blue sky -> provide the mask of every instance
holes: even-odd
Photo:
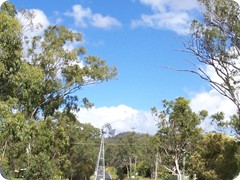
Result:
[[[83,44],[86,48],[89,55],[96,55],[106,60],[109,65],[118,67],[118,75],[116,80],[111,80],[105,83],[85,87],[77,93],[79,97],[86,97],[96,105],[92,110],[81,110],[78,114],[80,122],[88,122],[98,127],[107,122],[111,123],[119,132],[133,129],[140,132],[145,132],[152,133],[156,132],[156,121],[151,115],[150,108],[154,106],[161,107],[161,102],[163,99],[172,100],[180,96],[190,99],[194,110],[207,109],[212,113],[224,109],[226,105],[229,107],[229,113],[232,113],[232,107],[229,102],[220,96],[205,82],[192,74],[186,73],[182,73],[162,68],[163,66],[167,66],[182,69],[193,68],[185,61],[194,59],[194,57],[179,51],[184,49],[183,44],[183,38],[189,38],[187,34],[189,26],[192,20],[200,17],[200,7],[196,0],[96,0],[49,0],[36,1],[34,0],[10,0],[18,9],[24,8],[36,11],[36,22],[42,23],[45,27],[50,24],[64,25],[73,30],[81,32],[83,36]]]

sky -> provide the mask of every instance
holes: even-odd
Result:
[[[118,74],[117,78],[103,83],[84,87],[76,94],[81,98],[86,97],[95,104],[91,110],[81,109],[77,114],[79,121],[83,123],[90,123],[100,129],[106,123],[110,123],[116,132],[131,131],[154,134],[157,130],[157,119],[152,116],[150,110],[153,106],[161,109],[161,101],[165,99],[169,100],[173,100],[178,97],[182,96],[190,100],[192,109],[197,112],[204,108],[211,114],[221,111],[223,111],[228,115],[234,114],[235,110],[234,105],[228,100],[219,95],[216,91],[211,88],[209,84],[193,74],[177,72],[163,67],[171,67],[179,69],[185,69],[194,68],[186,61],[194,60],[194,57],[182,52],[184,39],[189,38],[188,34],[188,30],[192,20],[200,18],[200,12],[201,8],[196,0],[87,0],[43,0],[39,1],[33,0],[8,0],[16,6],[18,10],[23,8],[35,11],[36,16],[34,22],[42,24],[44,28],[51,24],[63,25],[75,31],[80,32],[83,36],[83,43],[89,55],[94,55],[106,60],[107,64],[111,66],[116,66],[118,70]],[[204,130],[210,130],[214,128],[209,125],[209,122],[204,122],[202,126]],[[211,69],[205,69],[211,74]],[[34,32],[37,34],[42,32]]]

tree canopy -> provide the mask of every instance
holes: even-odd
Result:
[[[201,5],[203,10],[202,14],[203,16],[201,20],[194,20],[191,29],[191,39],[185,43],[186,51],[196,57],[197,62],[191,61],[192,65],[197,68],[194,70],[185,70],[197,74],[203,79],[209,82],[212,87],[225,97],[226,97],[234,103],[237,110],[236,115],[229,124],[235,130],[236,134],[240,134],[240,101],[239,96],[240,84],[239,77],[240,67],[239,63],[240,53],[240,7],[237,2],[230,0],[198,0]]]
[[[90,107],[93,105],[86,97],[82,97],[81,101],[75,92],[79,90],[84,86],[94,84],[112,79],[116,77],[116,67],[108,66],[105,61],[99,57],[88,55],[85,49],[82,45],[82,35],[78,32],[71,30],[64,26],[48,26],[40,35],[31,36],[25,30],[36,30],[31,22],[35,15],[25,9],[21,12],[29,22],[22,24],[17,17],[17,11],[11,3],[6,2],[2,6],[0,13],[0,113],[0,119],[1,127],[0,142],[3,148],[0,149],[1,157],[0,162],[6,172],[10,175],[17,169],[23,168],[27,168],[26,179],[46,179],[46,176],[51,179],[61,176],[70,178],[80,176],[90,176],[95,164],[95,156],[86,151],[86,148],[76,144],[84,139],[90,143],[94,143],[98,142],[99,134],[97,129],[91,126],[86,126],[79,123],[74,112],[79,110],[80,106]],[[85,167],[77,162],[80,161],[87,164]]]
[[[77,96],[76,92],[86,85],[95,84],[115,78],[117,74],[116,67],[107,65],[106,61],[96,56],[88,55],[83,43],[81,33],[71,30],[64,26],[48,26],[41,34],[29,36],[26,30],[36,30],[31,20],[35,15],[25,9],[21,12],[29,22],[23,25],[16,16],[17,11],[12,3],[4,3],[0,12],[0,142],[1,146],[0,153],[0,165],[10,177],[21,169],[25,169],[25,179],[34,179],[38,180],[67,178],[72,179],[81,179],[89,178],[93,173],[97,158],[98,146],[100,142],[100,130],[89,124],[83,124],[77,118],[75,112],[82,107],[90,108],[93,104],[85,97]],[[158,132],[153,136],[132,132],[122,133],[107,140],[106,153],[106,163],[117,168],[119,177],[125,174],[129,177],[137,172],[142,176],[149,177],[154,173],[156,178],[159,169],[163,178],[164,173],[177,174],[180,179],[184,166],[183,161],[185,157],[190,161],[186,166],[187,173],[196,173],[200,179],[225,179],[239,172],[239,142],[225,135],[214,133],[203,135],[199,124],[207,115],[207,110],[196,113],[192,111],[189,100],[180,97],[170,101],[164,100],[162,109],[152,108],[153,115],[158,121]],[[239,111],[232,118],[230,124],[239,135],[240,122],[239,81],[239,66],[238,62],[239,56],[239,7],[233,1],[207,0],[198,0],[205,6],[204,11],[203,21],[194,21],[192,27],[192,38],[187,47],[190,52],[195,55],[200,62],[212,67],[220,78],[220,82],[213,79],[200,67],[196,73],[204,79],[208,80],[216,90],[233,101]],[[211,116],[221,122],[224,118],[222,113]],[[222,173],[228,168],[230,173]]]
[[[239,142],[235,141],[237,140],[224,134],[209,133],[204,135],[201,141],[197,145],[196,151],[192,154],[189,160],[190,161],[189,170],[192,174],[196,173],[199,180],[206,180],[204,179],[213,180],[223,179],[226,180],[231,180],[238,175],[239,171],[239,155],[240,149]]]
[[[189,106],[189,101],[182,97],[180,97],[172,101],[163,100],[163,110],[157,110],[156,108],[152,108],[152,113],[159,119],[157,135],[159,139],[159,145],[158,150],[160,154],[160,162],[163,167],[169,172],[173,174],[178,175],[178,179],[181,179],[181,175],[182,175],[181,171],[184,167],[180,167],[182,160],[186,153],[191,154],[194,149],[194,145],[199,139],[201,135],[201,128],[198,127],[201,121],[201,119],[206,117],[207,113],[206,111],[202,111],[198,114],[194,113],[191,109],[190,104]]]

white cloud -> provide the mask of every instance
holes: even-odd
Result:
[[[155,14],[151,15],[147,15],[143,14],[141,17],[141,20],[136,20],[131,22],[133,23],[131,24],[133,28],[140,26],[146,26],[158,29],[169,29],[174,31],[178,33],[179,34],[183,34],[187,33],[189,25],[189,23],[191,20],[188,15],[187,13],[183,12],[179,13],[176,17],[176,14],[172,12],[165,12],[167,13]]]
[[[209,115],[210,116],[218,112],[224,112],[226,121],[230,120],[230,116],[231,116],[234,114],[236,114],[236,108],[232,101],[231,101],[225,97],[219,94],[215,89],[212,89],[208,91],[203,91],[192,94],[190,98],[191,102],[190,106],[194,112],[198,112],[202,110],[207,110]],[[211,121],[210,117],[201,123],[201,126],[205,132],[217,130],[217,129],[216,125],[212,124]]]
[[[34,20],[34,22],[33,22],[35,25],[40,24],[42,25],[43,29],[50,25],[50,24],[47,17],[44,12],[38,9],[33,9],[29,11],[33,11],[35,15]]]
[[[17,13],[17,17],[22,25],[23,27],[23,35],[28,38],[28,41],[31,42],[31,41],[34,36],[38,36],[43,34],[45,29],[50,25],[50,23],[47,17],[44,12],[38,9],[29,9],[29,10]],[[28,46],[28,45],[24,39],[23,42],[23,46],[25,55],[27,54]],[[38,48],[34,51],[39,53],[42,51]],[[31,59],[27,58],[25,60],[29,62],[31,62]]]
[[[91,17],[92,13],[90,9],[91,8],[84,8],[80,5],[74,5],[72,9],[74,11],[72,12],[68,12],[64,14],[68,16],[74,17],[75,21],[75,25],[84,27],[88,26],[87,25],[86,21],[85,23],[86,19],[92,18]]]
[[[228,99],[225,97],[219,94],[216,90],[213,89],[209,91],[204,91],[194,94],[191,98],[191,106],[194,111],[197,112],[203,109],[207,110],[209,113],[209,115],[211,115],[218,112],[223,111],[226,115],[228,117],[236,113],[236,108],[233,103],[233,102]]]
[[[21,12],[18,12],[17,16],[24,28],[24,36],[28,37],[31,42],[32,37],[40,35],[43,35],[44,31],[50,24],[50,22],[44,12],[38,9],[29,9],[31,10],[27,10],[33,15],[33,19],[31,21],[27,15],[29,14],[25,14]],[[74,41],[75,42],[71,42],[67,41],[63,46],[64,50],[72,51],[75,47],[79,46],[82,42],[78,42]],[[83,61],[80,58],[75,61],[70,63],[69,65],[77,65],[81,68],[84,67]],[[56,76],[60,79],[62,78],[61,71],[61,69],[59,69],[56,74]],[[28,49],[27,44],[24,43],[24,50],[26,54]],[[60,64],[64,67],[65,66],[61,60],[61,59],[55,64]],[[38,48],[34,51],[40,53],[41,51],[42,50]],[[30,28],[29,27],[30,24],[28,23],[32,23],[32,29]],[[61,19],[57,19],[58,23],[60,23]],[[27,61],[31,62],[31,59],[27,59]],[[58,14],[58,12],[55,12],[55,14]]]
[[[115,26],[120,26],[121,24],[118,20],[112,17],[108,16],[104,16],[98,13],[94,14],[91,10],[90,8],[85,8],[80,5],[74,5],[72,10],[74,11],[65,13],[65,15],[69,16],[74,18],[76,27],[77,26],[86,27],[90,25],[91,25],[98,28],[108,29]]]
[[[225,84],[223,78],[226,78],[226,73],[231,77],[227,79],[230,86],[234,87],[234,91],[230,93],[225,89],[225,94],[231,97],[231,93],[233,93],[237,102],[240,102],[240,75],[239,71],[240,63],[239,48],[234,46],[228,49],[229,54],[233,55],[237,58],[229,59],[228,60],[227,68],[223,65],[217,62],[222,60],[217,57],[213,58],[216,59],[211,61],[215,66],[203,64],[200,67],[204,74],[199,71],[197,72],[203,76],[207,75],[213,82],[220,84]],[[208,111],[210,116],[218,112],[224,112],[226,121],[230,120],[231,116],[237,113],[237,109],[235,104],[228,98],[222,95],[213,88],[209,89],[211,90],[198,92],[191,95],[191,106],[194,111],[200,111],[202,108]],[[211,126],[204,126],[207,128],[211,128]],[[205,122],[205,125],[210,123],[208,119],[208,123]],[[218,73],[216,73],[216,69],[218,69]],[[219,88],[222,89],[224,88]]]
[[[215,89],[211,88],[210,90],[206,91],[206,90],[191,94],[191,106],[193,110],[197,112],[203,109],[207,110],[209,113],[209,115],[212,115],[218,112],[224,112],[226,120],[230,120],[230,116],[236,114],[237,110],[236,106],[232,101],[215,90]],[[223,81],[217,74],[212,66],[206,66],[206,65],[201,67],[201,68],[212,81],[219,83],[223,83]],[[230,80],[230,84],[234,85],[233,80],[239,81],[240,77],[239,74],[235,74],[233,79]],[[239,59],[233,59],[232,62],[238,67],[240,66]],[[205,121],[205,127],[211,129],[212,127],[206,125],[210,123],[209,119],[207,124]],[[239,98],[239,90],[234,93],[237,95],[236,98]],[[221,67],[217,64],[214,66],[219,68]],[[229,66],[229,69],[233,69],[232,66]],[[226,71],[221,71],[224,72]]]
[[[81,109],[77,114],[77,116],[80,122],[85,123],[90,123],[94,126],[100,128],[106,123],[110,123],[113,129],[116,129],[116,133],[128,131],[134,131],[144,133],[155,134],[157,130],[156,123],[157,123],[152,116],[150,112],[140,111],[124,105],[118,105],[120,106],[108,107],[104,107],[89,109],[91,110]]]
[[[193,18],[190,13],[198,8],[198,4],[196,0],[184,0],[180,1],[174,0],[140,0],[141,3],[147,6],[150,6],[152,10],[152,14],[142,14],[140,19],[132,21],[131,26],[134,28],[141,26],[152,27],[152,28],[161,29],[168,29],[174,31],[179,34],[183,34],[187,33],[190,25]]]
[[[105,17],[100,14],[94,14],[91,19],[91,25],[95,26],[96,27],[103,28],[107,28],[113,26],[119,26],[121,25],[119,21],[109,16],[105,16]]]
[[[21,12],[20,13],[19,11],[17,16],[20,21],[22,25],[24,25],[26,29],[25,29],[24,33],[29,37],[32,37],[37,35],[41,35],[46,28],[50,25],[50,23],[47,17],[44,12],[38,9],[30,9],[29,11],[34,15],[32,20],[31,20],[25,15]],[[29,28],[30,22],[32,23],[33,27],[33,29]]]
[[[228,117],[236,113],[237,112],[235,104],[230,100],[216,91],[215,89],[211,89],[208,91],[200,92],[194,95],[192,103],[193,103],[196,108],[197,104],[205,109],[209,110],[210,114],[216,113],[218,111],[223,111]],[[235,87],[235,91],[234,93],[236,97],[237,101],[240,101],[239,97],[240,93],[239,88],[239,83],[235,84],[234,82],[239,82],[240,80],[240,75],[237,70],[237,74],[236,72],[236,67],[240,67],[240,61],[239,57],[236,59],[232,59],[227,62],[231,62],[234,66],[228,65],[227,71],[220,65],[215,61],[213,62],[215,67],[222,70],[218,73],[223,77],[225,77],[225,74],[229,74],[232,78],[229,78],[228,82],[229,80],[230,85]],[[210,79],[214,82],[216,82],[220,84],[224,84],[223,79],[218,75],[213,67],[214,66],[208,66],[206,65],[201,67],[201,68]],[[236,51],[234,47],[232,47],[229,52],[232,54],[236,54],[236,56],[238,52]],[[226,94],[231,95],[226,90]]]
[[[59,24],[63,22],[63,19],[62,18],[58,18],[55,20],[55,24]]]

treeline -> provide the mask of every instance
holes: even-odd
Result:
[[[194,173],[199,180],[232,180],[240,171],[240,146],[238,139],[222,133],[214,132],[203,133],[200,124],[207,115],[207,111],[202,111],[197,114],[192,111],[188,100],[180,97],[172,101],[163,101],[163,106],[164,108],[159,111],[154,108],[152,110],[153,114],[158,117],[158,132],[153,136],[146,134],[141,134],[134,132],[129,132],[118,134],[117,136],[107,139],[106,148],[106,160],[107,166],[114,167],[119,179],[135,177],[135,178],[140,177],[167,179],[174,175],[181,180],[183,173],[193,179]]]
[[[61,179],[65,178],[74,179],[88,179],[93,173],[95,167],[100,141],[100,130],[88,124],[83,124],[78,121],[75,113],[82,107],[90,108],[93,104],[83,97],[76,96],[76,92],[86,85],[102,82],[116,77],[116,67],[109,67],[105,61],[98,57],[88,55],[85,48],[81,46],[82,35],[63,26],[48,26],[41,34],[35,35],[30,33],[41,26],[33,24],[34,13],[26,10],[21,11],[24,24],[20,23],[14,5],[6,2],[1,6],[0,17],[0,141],[1,145],[0,152],[0,166],[9,177],[18,176],[20,171],[24,171],[24,178],[32,180]],[[199,124],[208,116],[207,111],[193,112],[187,99],[181,97],[170,101],[164,100],[162,109],[152,108],[152,113],[158,120],[158,132],[153,136],[131,132],[123,133],[107,140],[106,149],[106,166],[115,167],[119,180],[124,177],[137,176],[168,178],[172,174],[181,179],[183,174],[196,175],[199,180],[230,180],[240,172],[240,165],[239,134],[240,136],[239,65],[238,61],[240,56],[239,46],[240,28],[239,14],[240,8],[230,0],[198,0],[205,7],[202,21],[193,21],[190,41],[185,44],[187,51],[193,54],[200,63],[212,67],[215,73],[220,77],[220,81],[211,78],[198,64],[192,63],[197,70],[184,70],[198,75],[209,82],[218,92],[229,99],[236,105],[237,113],[226,122],[223,111],[211,116],[218,127],[226,128],[226,134],[212,132],[204,134]],[[233,130],[235,137],[231,137],[227,135],[229,129]]]

